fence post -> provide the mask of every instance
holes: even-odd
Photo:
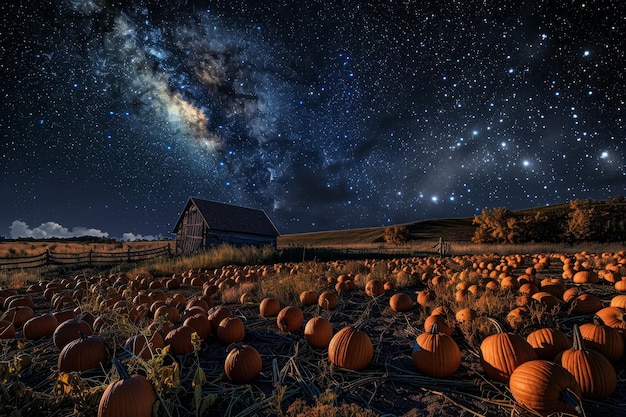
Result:
[[[170,243],[168,241],[167,248],[168,257],[171,257],[172,256],[171,251]]]
[[[50,251],[47,247],[46,252],[45,262],[46,266],[49,266],[51,264]]]
[[[91,250],[89,251],[88,260],[88,265],[92,266],[92,254],[93,250]]]
[[[131,249],[129,246],[127,253],[127,261],[130,262],[131,260]]]

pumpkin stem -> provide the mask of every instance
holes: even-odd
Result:
[[[596,314],[593,318],[593,323],[597,325],[603,325],[605,324],[601,317]]]
[[[439,333],[437,324],[436,322],[432,324],[430,329],[430,333],[435,335]]]
[[[569,388],[562,391],[560,396],[562,401],[563,401],[575,410],[578,415],[584,415],[583,408],[582,410],[580,398]]]
[[[113,357],[112,361],[120,376],[120,378],[125,380],[130,378],[130,374],[129,374],[127,369],[126,368],[117,358]]]
[[[503,325],[497,320],[493,318],[489,317],[487,317],[488,320],[492,322],[492,323],[496,329],[496,333],[506,333],[506,330],[505,330]]]
[[[584,351],[585,349],[584,340],[582,336],[579,328],[577,324],[573,324],[573,349],[575,350],[579,350]]]

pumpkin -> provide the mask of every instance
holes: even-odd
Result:
[[[381,295],[385,292],[384,288],[384,284],[382,281],[375,279],[371,279],[366,283],[365,287],[365,291],[368,296],[372,297],[376,297]]]
[[[163,304],[158,307],[154,312],[154,320],[158,320],[162,316],[166,316],[169,321],[173,324],[177,323],[180,319],[180,314],[177,308],[173,306],[167,304]]]
[[[0,320],[3,320],[12,322],[15,328],[19,328],[27,321],[35,316],[35,312],[31,307],[27,306],[15,306],[8,309],[0,316]]]
[[[194,350],[194,346],[192,342],[192,335],[195,331],[192,327],[185,325],[180,326],[180,327],[170,330],[165,337],[164,340],[166,346],[170,346],[170,352],[174,355],[183,355],[191,352]]]
[[[216,333],[220,323],[223,319],[228,317],[232,317],[233,315],[232,311],[228,308],[223,306],[218,306],[211,309],[208,314],[208,318],[211,323],[212,333]]]
[[[86,321],[75,318],[73,319],[67,320],[58,325],[53,334],[53,343],[57,348],[62,349],[70,342],[79,338],[81,334],[88,336],[93,334],[91,326]]]
[[[137,374],[130,375],[124,366],[115,357],[112,360],[118,372],[120,379],[115,382],[109,384],[102,395],[99,404],[97,417],[115,417],[122,416],[145,417],[152,417],[154,403],[158,400],[155,391],[151,383],[143,375]]]
[[[601,309],[596,312],[596,317],[600,319],[604,324],[612,328],[617,330],[625,339],[626,344],[626,322],[624,316],[624,309],[617,307],[606,307]]]
[[[92,369],[98,368],[108,360],[108,353],[103,340],[98,336],[93,335],[87,336],[80,334],[78,338],[65,345],[58,356],[58,371],[67,373],[76,371],[80,372]]]
[[[540,303],[545,306],[548,310],[552,310],[555,308],[560,306],[560,300],[550,293],[546,291],[540,291],[532,294],[532,298]]]
[[[48,336],[52,336],[59,323],[56,317],[50,313],[46,313],[30,319],[23,325],[23,333],[25,339],[32,340],[37,340]]]
[[[225,317],[220,323],[217,329],[217,337],[219,342],[226,345],[237,342],[241,342],[245,336],[245,330],[243,321],[238,317]]]
[[[622,309],[626,309],[626,295],[622,294],[618,294],[620,295],[616,295],[611,299],[610,304],[611,307],[617,307]]]
[[[597,273],[593,271],[589,270],[580,270],[574,274],[572,279],[574,283],[579,284],[595,284],[599,283],[600,279]]]
[[[521,405],[542,416],[546,416],[557,413],[563,413],[580,414],[575,410],[580,410],[580,404],[579,399],[581,395],[580,386],[571,373],[556,363],[544,360],[531,360],[519,365],[511,374],[509,382],[509,388],[515,400]]]
[[[523,338],[515,333],[505,332],[502,326],[494,320],[490,320],[496,325],[497,333],[487,336],[482,342],[480,346],[480,361],[484,371],[488,376],[495,380],[503,383],[507,383],[513,371],[522,364],[528,361],[538,359],[537,354],[531,345]]]
[[[471,323],[478,315],[478,314],[475,309],[469,308],[462,308],[455,313],[455,318],[458,323],[462,323],[467,324]]]
[[[563,332],[557,329],[549,328],[540,328],[530,333],[526,338],[527,342],[533,347],[539,359],[552,360],[561,352],[571,347],[572,343],[567,335]]]
[[[588,314],[593,314],[603,308],[603,304],[600,298],[592,294],[586,293],[582,293],[572,300],[569,312],[572,313],[585,315]]]
[[[240,384],[250,382],[258,377],[262,370],[262,359],[258,351],[252,346],[245,344],[240,344],[232,348],[225,359],[224,366],[224,370],[226,375],[231,382]]]
[[[562,366],[571,373],[579,384],[584,398],[595,399],[602,399],[611,395],[614,391],[617,385],[617,376],[614,368],[608,359],[598,352],[586,348],[578,326],[574,324],[573,329],[573,346],[559,354],[554,361]]]
[[[318,300],[318,307],[328,310],[334,310],[337,306],[339,298],[334,292],[328,291],[324,291],[319,295]]]
[[[211,322],[206,314],[199,313],[186,318],[183,323],[183,325],[186,325],[194,329],[195,331],[202,340],[207,339],[211,335],[212,329]]]
[[[16,331],[14,325],[9,321],[4,320],[0,320],[0,339],[10,339],[14,337]]]
[[[18,294],[17,295],[13,295],[6,298],[4,302],[4,309],[7,310],[13,307],[22,306],[27,306],[35,310],[35,305],[31,296]]]
[[[528,307],[524,305],[524,306],[517,307],[511,310],[507,315],[505,319],[508,325],[513,329],[514,329],[519,325],[525,321],[527,317],[530,313],[530,311]]]
[[[585,345],[589,348],[597,351],[605,356],[609,361],[614,362],[618,361],[622,356],[624,352],[624,342],[622,337],[617,330],[605,325],[602,320],[596,316],[593,323],[586,323],[580,326],[579,329],[582,336],[585,341]]]
[[[259,306],[259,312],[262,317],[276,317],[281,309],[280,301],[278,299],[270,297],[265,297],[261,302]]]
[[[448,324],[447,320],[447,316],[443,314],[432,314],[428,316],[424,322],[424,330],[427,331],[431,328],[433,324],[436,324],[438,328],[438,331],[451,336],[454,330]]]
[[[279,329],[284,332],[293,332],[301,328],[304,321],[304,316],[302,311],[300,308],[293,306],[287,306],[282,309],[279,313],[277,317],[277,324]]]
[[[332,338],[329,343],[328,350],[328,357],[331,363],[339,367],[351,370],[361,370],[367,367],[373,358],[373,346],[370,338],[366,333],[351,326],[346,326],[337,332]]]
[[[318,295],[316,291],[309,290],[305,290],[300,293],[299,298],[300,301],[303,306],[308,306],[316,304],[318,300]]]
[[[422,373],[428,376],[436,378],[446,378],[452,375],[459,369],[461,362],[461,353],[459,348],[453,338],[446,334],[438,331],[436,322],[431,328],[430,331],[420,334],[416,339],[412,353],[412,359],[417,369]]]
[[[304,330],[304,336],[310,346],[314,348],[320,349],[328,347],[329,343],[333,336],[333,327],[328,319],[321,317],[312,317],[306,324]]]
[[[125,341],[124,348],[129,352],[145,360],[151,359],[156,351],[156,349],[164,348],[164,340],[159,332],[154,332],[152,336],[149,337],[143,334],[131,336]]]
[[[255,295],[249,292],[245,292],[243,293],[242,293],[239,300],[241,305],[243,305],[256,302],[255,301]]]
[[[416,303],[422,307],[426,307],[428,303],[429,303],[435,300],[436,296],[435,292],[432,290],[426,289],[421,291],[417,292]]]
[[[413,305],[412,300],[410,296],[404,293],[396,293],[391,296],[389,300],[389,304],[391,309],[395,312],[406,312],[410,311]]]

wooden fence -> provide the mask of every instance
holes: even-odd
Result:
[[[67,253],[55,252],[48,250],[40,254],[22,257],[0,258],[0,270],[4,270],[34,268],[55,265],[65,265],[69,266],[84,265],[89,266],[99,264],[113,264],[117,263],[141,261],[163,256],[171,256],[172,252],[169,243],[167,246],[145,250],[137,251],[131,251],[130,248],[124,252],[101,252],[93,251],[74,253]]]

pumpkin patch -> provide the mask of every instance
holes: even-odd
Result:
[[[440,394],[452,399],[451,410],[471,409],[486,415],[507,415],[520,407],[541,415],[557,412],[574,413],[583,406],[588,416],[612,411],[621,398],[624,346],[624,302],[605,271],[596,282],[593,274],[581,274],[574,280],[576,270],[588,272],[601,262],[618,266],[617,253],[591,262],[591,254],[572,261],[560,255],[503,256],[486,254],[445,258],[421,257],[387,260],[311,262],[181,271],[167,276],[115,274],[75,277],[4,292],[0,339],[4,352],[0,362],[0,375],[13,402],[0,401],[0,415],[31,407],[19,387],[37,390],[37,375],[49,373],[55,398],[41,397],[37,400],[50,406],[54,400],[85,415],[164,415],[244,413],[271,414],[277,398],[283,398],[282,413],[289,416],[289,403],[297,396],[319,402],[328,386],[338,387],[347,400],[354,401],[350,390],[357,386],[367,400],[358,407],[409,412],[421,401],[440,401]],[[562,267],[571,263],[572,275],[563,278]]]

